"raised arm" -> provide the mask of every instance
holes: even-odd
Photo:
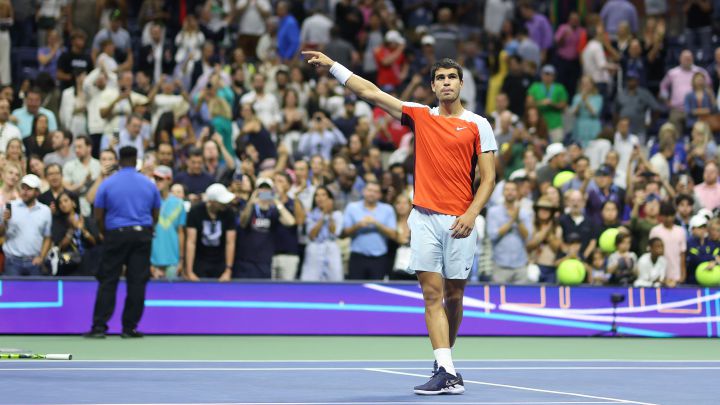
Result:
[[[301,53],[308,58],[308,63],[317,67],[322,66],[330,69],[330,73],[340,82],[361,98],[369,102],[378,106],[396,119],[401,119],[402,113],[402,101],[382,91],[374,84],[354,74],[349,70],[320,52],[314,51],[305,51]]]

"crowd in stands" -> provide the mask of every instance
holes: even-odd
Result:
[[[503,283],[556,282],[556,268],[569,257],[585,261],[588,283],[598,285],[674,286],[695,283],[694,270],[701,262],[720,261],[720,193],[718,162],[720,70],[720,0],[463,1],[459,0],[0,0],[0,211],[12,210],[2,223],[5,260],[31,260],[43,275],[93,275],[102,256],[102,240],[92,214],[97,188],[118,170],[118,150],[126,145],[138,149],[139,170],[157,183],[163,202],[152,246],[152,277],[184,280],[262,278],[283,280],[408,279],[410,233],[406,222],[413,205],[413,132],[386,113],[356,97],[325,72],[317,72],[302,59],[301,50],[319,50],[402,100],[432,105],[430,66],[444,57],[456,59],[463,68],[462,100],[465,107],[489,119],[498,142],[496,189],[478,221],[477,259],[471,280]],[[599,237],[609,228],[619,229],[612,254],[599,249]],[[20,215],[43,215],[48,206],[52,224],[38,218],[36,227],[19,225]],[[29,202],[37,188],[37,207]]]

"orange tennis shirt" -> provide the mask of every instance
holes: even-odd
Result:
[[[458,117],[448,117],[440,116],[438,107],[432,108],[417,103],[404,102],[402,106],[402,124],[411,128],[415,135],[415,163],[413,204],[439,213],[456,216],[463,215],[473,200],[473,184],[477,160],[480,152],[497,151],[497,146],[491,125],[485,118],[466,110]]]

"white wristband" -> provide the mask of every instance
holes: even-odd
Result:
[[[341,64],[337,62],[334,62],[330,69],[330,73],[344,86],[353,74],[351,71]]]

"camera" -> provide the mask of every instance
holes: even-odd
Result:
[[[273,192],[268,190],[269,191],[260,191],[258,194],[258,198],[259,200],[270,201],[274,200],[275,197]]]

